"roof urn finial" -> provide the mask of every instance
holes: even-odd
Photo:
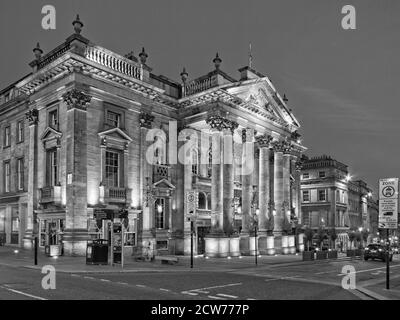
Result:
[[[126,58],[130,60],[134,60],[134,54],[133,50],[131,51],[125,55]]]
[[[73,22],[74,30],[76,34],[80,34],[84,25],[81,21],[78,13],[77,16],[75,20]]]
[[[40,47],[40,45],[38,42],[37,45],[33,50],[36,60],[40,60],[41,57],[43,53],[43,51]]]
[[[220,59],[219,55],[217,51],[216,56],[213,60],[214,66],[215,64],[215,69],[218,70],[219,70],[220,66],[222,62],[221,57]]]
[[[184,66],[183,70],[180,75],[183,83],[186,83],[187,77],[188,79],[188,74],[185,67]]]
[[[145,51],[145,49],[143,46],[142,51],[139,55],[140,59],[140,60],[142,64],[146,64],[146,61],[148,57],[148,55]]]

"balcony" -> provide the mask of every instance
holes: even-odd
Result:
[[[51,204],[60,205],[61,203],[61,186],[46,186],[48,187],[41,188],[40,191],[40,198],[39,202],[42,204]]]
[[[163,179],[170,180],[170,167],[166,165],[154,165],[153,168],[153,182],[157,182]]]
[[[131,190],[126,188],[114,187],[100,186],[100,201],[102,204],[109,203],[127,203],[131,197]]]

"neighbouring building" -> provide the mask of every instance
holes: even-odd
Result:
[[[287,106],[287,99],[279,94],[269,79],[249,65],[239,70],[241,78],[235,79],[220,69],[222,59],[216,54],[212,71],[197,79],[189,80],[187,71],[182,70],[180,82],[153,73],[148,64],[148,55],[144,49],[136,57],[132,52],[123,56],[96,45],[81,35],[83,25],[78,16],[73,24],[75,33],[45,55],[38,44],[34,51],[35,58],[30,64],[33,72],[0,92],[0,180],[0,235],[5,243],[32,248],[32,239],[38,235],[40,247],[62,244],[65,255],[85,255],[87,240],[100,238],[111,240],[111,234],[123,223],[126,230],[122,240],[128,252],[141,252],[146,248],[159,253],[190,254],[191,220],[195,231],[195,252],[218,256],[234,254],[228,240],[240,235],[240,254],[251,254],[251,237],[254,224],[258,227],[260,253],[265,253],[267,231],[274,233],[277,252],[282,245],[281,237],[300,214],[299,194],[300,184],[297,161],[306,148],[301,145],[298,122]]]
[[[358,230],[365,230],[371,234],[376,233],[378,226],[378,212],[377,203],[372,197],[372,191],[363,180],[358,180],[353,181],[348,170],[348,166],[328,156],[324,155],[310,158],[302,156],[301,173],[301,214],[303,225],[304,225],[316,230],[320,228],[330,229],[334,228],[338,236],[337,243],[342,243],[344,247],[348,246],[348,232]]]

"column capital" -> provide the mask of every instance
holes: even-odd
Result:
[[[253,142],[255,134],[254,129],[248,128],[244,129],[242,129],[242,141],[243,143],[248,142]]]
[[[212,129],[218,131],[223,131],[225,130],[229,132],[229,131],[233,134],[234,130],[238,128],[238,123],[234,121],[220,115],[221,114],[215,113],[217,114],[211,114],[207,117],[206,122],[211,128]]]
[[[288,153],[289,155],[292,150],[292,148],[290,143],[284,140],[279,140],[272,143],[273,150],[276,152],[281,152],[287,155]]]
[[[273,139],[272,136],[265,134],[264,135],[258,136],[256,136],[256,140],[259,145],[260,148],[272,148],[272,143]]]
[[[37,109],[32,109],[25,113],[26,118],[29,122],[29,125],[37,125],[39,120],[39,113]]]
[[[62,97],[64,101],[67,105],[67,110],[78,109],[86,112],[87,106],[90,102],[92,98],[93,97],[85,93],[84,92],[74,88],[63,95]]]
[[[139,117],[139,124],[141,128],[144,128],[151,129],[152,125],[153,120],[154,122],[155,117],[150,114],[151,113],[142,112]]]

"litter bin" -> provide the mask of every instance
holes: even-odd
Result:
[[[121,246],[114,246],[113,249],[113,262],[119,264],[121,264],[122,248]]]
[[[86,264],[99,265],[107,265],[108,263],[108,241],[103,239],[97,239],[99,240],[95,240],[89,241],[87,242],[86,259]]]

